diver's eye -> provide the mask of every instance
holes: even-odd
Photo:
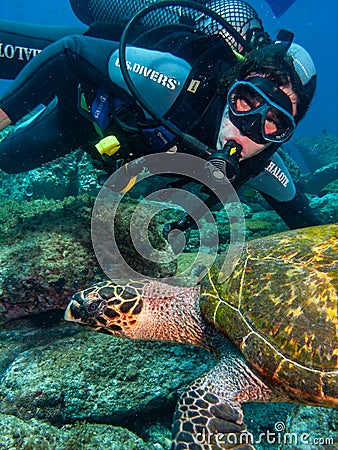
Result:
[[[260,106],[260,102],[256,99],[248,96],[244,96],[242,97],[237,97],[235,101],[235,107],[238,112],[243,112],[250,111]]]
[[[261,96],[255,94],[254,92],[241,90],[241,91],[230,94],[230,102],[235,111],[239,113],[243,113],[249,111],[251,111],[261,106],[264,102]]]
[[[94,300],[92,301],[86,305],[86,309],[88,313],[88,314],[93,315],[98,311],[99,311],[103,302],[101,301],[103,300]]]
[[[266,134],[272,134],[277,132],[278,130],[278,126],[276,120],[267,117],[264,123],[264,129]]]

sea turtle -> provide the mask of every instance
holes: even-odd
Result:
[[[135,339],[172,341],[197,345],[212,351],[219,359],[218,364],[209,372],[197,380],[181,395],[174,418],[173,435],[175,449],[252,449],[252,437],[245,427],[241,405],[246,402],[285,401],[338,408],[337,285],[338,281],[337,246],[338,225],[324,225],[300,230],[295,230],[247,242],[240,260],[226,281],[219,282],[219,265],[213,265],[199,286],[184,288],[153,281],[132,280],[126,285],[109,281],[75,294],[66,311],[65,318],[109,334]]]

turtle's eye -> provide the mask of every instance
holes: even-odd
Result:
[[[93,300],[87,303],[86,308],[87,313],[90,315],[95,315],[101,308],[103,301],[100,299],[96,299],[98,300]]]

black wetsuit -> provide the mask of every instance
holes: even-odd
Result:
[[[115,71],[117,42],[77,35],[64,38],[47,47],[27,64],[12,84],[9,90],[0,100],[0,106],[14,123],[40,104],[46,106],[32,121],[17,129],[0,144],[0,168],[10,174],[35,168],[46,162],[51,161],[80,147],[90,151],[94,148],[94,144],[100,139],[90,120],[79,111],[79,85],[85,94],[87,105],[91,105],[100,89],[111,99],[119,101],[126,94],[122,81],[118,82]],[[263,155],[258,155],[240,164],[241,172],[235,184],[236,189],[247,181],[261,192],[290,228],[295,228],[319,224],[318,220],[312,212],[304,195],[297,193],[289,173],[280,158],[272,155],[268,158]],[[132,63],[144,66],[140,77],[147,83],[139,88],[144,92],[151,92],[152,87],[161,88],[163,95],[175,91],[172,101],[168,100],[167,109],[174,103],[179,92],[178,84],[182,89],[190,64],[173,80],[182,78],[174,88],[166,81],[171,75],[156,67],[161,59],[141,51],[139,58]],[[197,121],[188,132],[195,133],[197,138],[203,138],[203,123],[219,125],[224,105],[217,111],[218,119],[204,117],[201,123]],[[166,54],[177,71],[183,59],[175,60],[181,56]],[[217,135],[213,133],[208,144],[214,149]],[[209,112],[215,114],[216,99],[208,108]],[[109,124],[104,133],[109,135],[112,127],[116,135],[116,127]],[[159,103],[157,99],[162,96],[154,93],[154,104]],[[139,150],[139,155],[148,151],[146,147]],[[155,61],[155,69],[151,65]]]

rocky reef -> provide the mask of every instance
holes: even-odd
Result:
[[[107,449],[118,450],[169,450],[171,418],[179,393],[194,379],[214,365],[214,358],[204,351],[193,347],[162,343],[132,342],[94,333],[63,321],[63,310],[73,293],[107,277],[98,263],[93,250],[90,231],[92,209],[101,185],[96,181],[101,173],[92,167],[87,156],[80,151],[26,174],[10,175],[0,173],[0,188],[2,199],[0,204],[1,278],[0,298],[0,449],[47,450]],[[338,417],[336,411],[283,404],[249,404],[244,406],[249,428],[257,439],[261,433],[276,432],[277,423],[286,426],[279,433],[310,433],[312,440],[302,447],[293,443],[269,443],[266,439],[255,445],[257,449],[334,449],[337,444]],[[149,201],[141,213],[133,215],[141,192],[135,191],[121,201],[114,218],[115,235],[122,257],[138,272],[157,277],[166,277],[174,273],[181,261],[162,262],[147,260],[138,253],[129,235],[131,217],[136,230],[148,222],[150,243],[159,250],[169,247],[162,237],[163,224],[181,215],[169,201],[167,210],[157,214],[155,206]],[[250,239],[286,230],[286,225],[268,206],[258,193],[244,187],[240,193],[246,224],[246,238]],[[324,160],[312,174],[303,175],[290,161],[290,169],[298,183],[310,187],[306,191],[311,204],[324,222],[336,222],[338,217],[338,190],[335,180],[314,191],[311,187],[315,173],[329,163],[334,171],[335,161]],[[229,216],[223,211],[215,211],[221,252],[229,240]],[[200,248],[199,229],[187,231],[188,241],[183,259]],[[327,145],[331,149],[338,144],[332,136],[320,136],[318,140],[302,141],[301,146]],[[105,236],[109,205],[102,205],[99,211],[102,218],[102,237]],[[215,231],[205,218],[199,228],[211,239]],[[327,437],[326,443],[314,440]],[[207,244],[202,250],[208,252]]]
[[[80,329],[76,324],[64,323],[62,319],[45,313],[32,318],[20,319],[4,324],[0,332],[0,424],[2,432],[0,436],[0,448],[37,449],[80,449],[87,448],[133,450],[169,450],[171,418],[179,395],[190,382],[213,366],[216,360],[208,353],[194,347],[163,343],[129,341]],[[333,449],[331,442],[336,442],[338,425],[337,411],[323,408],[300,407],[288,404],[246,404],[245,411],[247,424],[256,441],[261,440],[255,447],[259,450],[278,449],[281,442],[289,445],[281,445],[279,450],[307,448],[315,450],[320,448]],[[315,439],[325,439],[326,446],[315,446]],[[301,436],[307,439],[308,446],[299,446]],[[294,441],[288,441],[290,432]],[[312,440],[303,436],[306,432]]]
[[[22,420],[14,416],[0,414],[0,423],[2,432],[0,439],[0,448],[7,449],[42,450],[105,450],[109,449],[118,450],[154,450],[156,447],[150,443],[146,443],[135,434],[124,428],[106,425],[93,424],[82,422],[65,426],[60,429],[43,422],[33,419],[29,421]]]
[[[80,449],[82,442],[89,446],[93,437],[104,436],[111,441],[107,448],[140,449],[169,448],[171,418],[178,394],[188,382],[211,367],[213,358],[207,353],[192,347],[146,342],[133,342],[82,330],[71,324],[50,322],[42,326],[27,319],[20,319],[15,327],[13,322],[4,325],[0,333],[1,363],[2,370],[0,388],[1,429],[8,432],[0,436],[0,448],[6,448],[4,443],[18,435],[17,423],[27,445],[17,448],[55,448],[59,449],[68,448]],[[82,429],[85,433],[78,437],[72,448],[69,443],[75,440],[76,434]],[[120,440],[123,435],[128,439],[123,448]],[[50,439],[56,440],[55,447],[49,447]],[[29,447],[35,440],[42,446]],[[39,425],[47,432],[47,438],[39,429]],[[64,441],[68,446],[62,448]],[[98,448],[105,448],[103,443]],[[92,438],[85,439],[92,434]]]
[[[0,274],[1,285],[0,292],[0,322],[53,309],[64,309],[71,295],[78,290],[107,278],[96,260],[92,245],[90,227],[93,199],[87,196],[68,197],[63,200],[36,200],[16,202],[12,200],[0,201],[0,238],[1,246],[0,261],[1,265]],[[121,204],[115,215],[118,245],[122,256],[129,265],[148,274],[153,273],[157,276],[169,276],[176,271],[176,263],[160,264],[142,258],[133,246],[128,232],[130,220],[137,202],[129,201]],[[158,248],[169,246],[153,224],[153,245]],[[140,228],[146,219],[147,212],[151,215],[151,204],[148,209],[134,218],[136,228]],[[117,255],[110,255],[113,265]],[[110,228],[105,221],[105,230]],[[103,219],[105,211],[101,211]]]
[[[0,233],[1,248],[0,259],[1,263],[0,276],[1,281],[0,298],[0,322],[6,320],[40,312],[51,309],[64,308],[70,296],[79,285],[85,286],[88,278],[92,280],[102,279],[103,273],[97,264],[91,247],[90,230],[90,221],[91,201],[87,198],[68,198],[62,201],[37,201],[17,203],[9,200],[0,203]]]
[[[311,170],[309,171],[314,171],[321,167],[323,167],[337,162],[338,158],[338,137],[323,130],[322,134],[321,134],[316,137],[298,136],[293,142],[296,148],[302,153],[304,158],[310,164]]]

